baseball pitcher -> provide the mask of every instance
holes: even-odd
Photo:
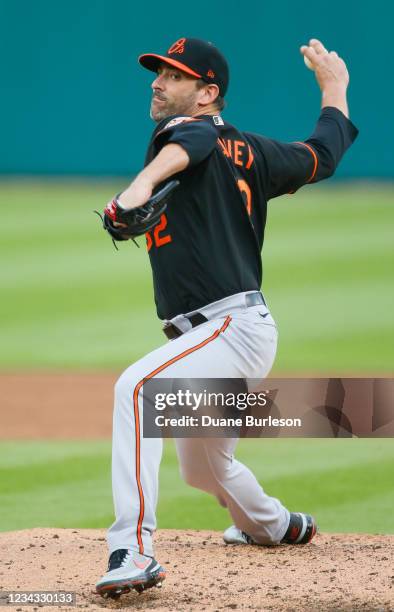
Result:
[[[223,55],[213,44],[195,38],[180,38],[164,54],[141,54],[139,63],[154,73],[150,115],[156,124],[146,154],[145,166],[126,190],[109,203],[104,212],[104,226],[114,240],[128,240],[145,233],[152,271],[157,312],[169,341],[126,369],[115,386],[112,470],[115,520],[108,532],[109,564],[107,573],[96,583],[97,593],[117,599],[123,592],[161,586],[166,570],[155,560],[152,538],[156,525],[155,513],[158,496],[158,474],[162,451],[162,440],[144,438],[142,424],[142,394],[144,383],[154,377],[183,378],[222,378],[261,379],[269,374],[276,354],[277,329],[262,292],[262,252],[268,200],[330,177],[358,133],[350,121],[346,97],[349,78],[345,63],[334,51],[328,52],[320,41],[313,39],[300,50],[312,67],[322,94],[321,114],[309,139],[287,144],[241,130],[222,119],[229,79],[229,67]],[[187,483],[215,496],[220,504],[228,509],[234,524],[223,534],[226,544],[256,545],[307,544],[316,533],[316,522],[308,513],[292,512],[263,489],[249,469],[234,458],[237,438],[175,439],[181,474]]]

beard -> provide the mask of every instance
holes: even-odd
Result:
[[[162,94],[154,94],[151,101],[150,114],[151,119],[157,123],[169,116],[174,115],[189,115],[195,106],[195,102],[196,94],[190,94],[181,98],[171,100]],[[160,101],[159,103],[155,102],[157,97]]]

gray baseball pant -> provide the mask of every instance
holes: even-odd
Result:
[[[128,548],[153,557],[152,537],[156,526],[156,509],[158,497],[158,479],[162,450],[162,439],[143,438],[142,399],[143,381],[154,376],[165,378],[228,378],[261,379],[268,375],[275,357],[277,342],[277,328],[265,305],[245,307],[245,294],[236,294],[198,310],[210,320],[194,328],[182,314],[172,320],[184,333],[178,338],[158,348],[125,370],[116,384],[113,426],[112,477],[115,519],[108,531],[109,553],[121,548]],[[223,507],[227,507],[236,526],[262,544],[275,544],[280,542],[288,527],[290,514],[280,501],[266,494],[250,470],[233,457],[238,440],[233,438],[179,438],[175,440],[181,474],[187,483],[215,496]]]

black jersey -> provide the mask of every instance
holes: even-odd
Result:
[[[263,244],[268,200],[286,193],[292,193],[305,184],[319,181],[332,175],[342,156],[357,136],[357,128],[335,107],[326,107],[322,111],[311,137],[302,142],[282,143],[248,132],[241,132],[218,116],[180,117],[169,117],[158,124],[153,134],[147,153],[145,165],[149,163],[167,143],[178,143],[188,152],[190,165],[174,177],[179,179],[180,183],[158,225],[146,235],[153,276],[154,290],[158,316],[167,319],[193,310],[236,293],[260,289],[262,281],[261,251]]]

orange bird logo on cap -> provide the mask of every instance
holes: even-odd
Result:
[[[176,41],[168,50],[168,54],[172,54],[176,53],[181,54],[184,52],[184,47],[186,40],[186,38],[181,38]]]

